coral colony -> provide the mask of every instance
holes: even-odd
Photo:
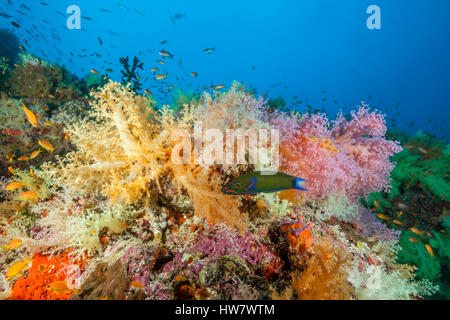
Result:
[[[348,114],[340,114],[333,121],[321,112],[290,113],[283,111],[283,101],[269,103],[236,81],[228,90],[213,90],[198,96],[181,90],[175,91],[174,104],[157,108],[150,95],[138,93],[141,87],[137,71],[143,65],[135,58],[132,65],[124,58],[123,84],[93,76],[79,80],[61,67],[27,53],[21,53],[15,65],[4,60],[0,102],[1,176],[0,246],[0,299],[193,299],[402,299],[449,298],[450,224],[448,216],[450,148],[448,144],[422,132],[409,136],[397,131],[388,131],[382,114],[363,103]],[[277,171],[264,176],[268,169]]]

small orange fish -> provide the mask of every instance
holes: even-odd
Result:
[[[46,121],[44,124],[45,126],[56,127],[56,124],[53,123],[49,121]]]
[[[191,76],[196,77],[198,76],[198,73],[196,72],[191,72]]]
[[[217,85],[216,87],[215,85],[215,90],[217,90],[221,89],[225,87],[225,85]]]
[[[31,159],[27,156],[22,156],[17,159],[19,161],[27,161]]]
[[[8,250],[14,250],[18,248],[22,243],[22,240],[18,239],[14,239],[10,241],[6,246],[2,246],[2,247],[5,251]]]
[[[6,154],[6,158],[10,164],[13,160],[14,156],[15,155],[12,155],[8,154],[7,156]]]
[[[131,286],[138,288],[145,288],[145,286],[139,282],[135,281],[131,281]]]
[[[408,240],[412,242],[417,243],[419,242],[419,240],[413,237],[410,237]]]
[[[165,64],[165,62],[161,60],[157,60],[157,62],[163,65]]]
[[[166,73],[162,75],[161,74],[157,74],[156,77],[157,80],[166,79],[167,77],[167,73]]]
[[[53,152],[54,150],[54,148],[51,143],[45,140],[39,140],[38,142],[40,146],[47,150],[48,151]]]
[[[37,178],[34,172],[33,168],[30,168],[30,172],[29,170],[31,176],[34,178]]]
[[[434,255],[432,248],[427,244],[425,244],[425,247],[427,251],[430,255],[431,256],[433,257]]]
[[[73,290],[68,288],[66,281],[54,281],[47,286],[47,290],[52,291],[56,293],[72,293],[73,291]]]
[[[391,219],[387,216],[383,214],[380,213],[376,215],[379,219],[385,220],[389,220]]]
[[[24,192],[20,194],[19,197],[26,200],[31,200],[35,198],[36,196],[37,195],[33,192]]]
[[[108,245],[109,243],[109,239],[105,236],[103,236],[100,240],[101,243],[105,245]]]
[[[94,74],[99,74],[99,72],[98,71],[94,69],[90,69],[90,73],[91,72]]]
[[[38,121],[37,123],[37,119],[34,113],[28,109],[22,101],[19,102],[22,104],[22,109],[25,113],[29,122],[33,127],[37,127]]]
[[[21,182],[11,182],[13,183],[9,183],[5,188],[6,191],[13,191],[17,189],[21,188],[26,185],[25,184]]]
[[[34,159],[43,151],[39,149],[40,150],[36,150],[32,152],[29,158],[32,159]]]
[[[423,232],[419,230],[414,227],[411,227],[410,230],[414,233],[419,234],[417,235],[422,235],[423,233]]]
[[[403,226],[403,222],[400,221],[396,219],[392,220],[392,222],[396,224],[401,226],[402,224]]]
[[[155,72],[159,69],[155,67],[150,70],[153,72]]]
[[[153,95],[152,94],[148,89],[145,89],[144,92],[149,95]]]
[[[69,133],[66,133],[64,136],[64,140],[67,141],[70,139]]]
[[[14,175],[15,173],[14,168],[11,166],[9,166],[8,169],[11,173],[12,174]]]
[[[183,276],[175,276],[175,278],[173,278],[177,281],[181,281],[179,282],[183,281],[186,281],[187,279]]]
[[[24,271],[28,269],[32,260],[27,257],[24,261],[19,261],[15,263],[10,267],[9,268],[6,274],[6,280],[10,280],[16,277],[21,276]]]

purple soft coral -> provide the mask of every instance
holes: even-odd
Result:
[[[187,248],[181,251],[176,252],[173,260],[164,266],[163,271],[168,272],[184,267],[188,267],[193,273],[199,273],[204,266],[215,262],[222,257],[226,255],[235,255],[252,265],[263,262],[266,259],[270,260],[274,259],[271,253],[265,250],[264,246],[256,242],[255,238],[248,232],[243,235],[217,225],[216,227],[202,231],[191,245]]]

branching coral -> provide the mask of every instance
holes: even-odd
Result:
[[[122,87],[118,83],[109,82],[102,91],[92,94],[97,103],[93,103],[89,115],[94,121],[83,120],[72,125],[67,129],[75,146],[77,151],[70,153],[64,158],[58,158],[58,167],[46,166],[46,170],[51,177],[61,184],[70,186],[74,190],[87,194],[99,192],[113,200],[123,200],[131,204],[144,193],[149,191],[147,184],[158,176],[162,167],[161,159],[165,158],[164,141],[155,124],[156,120],[152,111],[146,108],[148,104],[145,98],[135,96],[129,89]]]
[[[322,198],[329,194],[340,194],[345,195],[352,201],[358,200],[361,195],[389,188],[389,175],[394,166],[388,158],[402,150],[396,141],[389,141],[384,138],[386,128],[383,116],[375,111],[370,112],[366,105],[362,105],[356,112],[351,113],[352,118],[349,122],[342,114],[330,124],[325,115],[315,114],[287,118],[286,114],[274,112],[270,122],[284,133],[280,148],[282,169],[291,174],[308,180],[309,193],[304,196],[311,198]]]
[[[120,62],[123,66],[123,70],[121,70],[122,76],[122,84],[126,85],[130,83],[131,85],[132,90],[136,92],[137,91],[142,89],[142,84],[140,81],[140,77],[138,73],[138,69],[144,70],[143,69],[143,64],[144,63],[140,62],[139,58],[135,56],[133,59],[133,64],[134,65],[130,66],[129,61],[129,57],[127,56],[128,57],[120,58]]]

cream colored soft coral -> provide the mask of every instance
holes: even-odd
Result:
[[[119,84],[111,81],[100,91],[92,94],[95,100],[91,105],[92,109],[89,114],[90,120],[83,120],[70,125],[68,129],[72,142],[76,147],[77,151],[69,153],[65,158],[57,158],[57,165],[51,164],[46,164],[43,169],[51,178],[59,184],[70,186],[73,190],[87,194],[100,191],[103,195],[114,201],[121,200],[131,204],[149,190],[146,183],[158,177],[163,166],[164,151],[163,142],[158,138],[159,128],[156,124],[157,116],[149,107],[148,99],[135,95],[128,87],[123,87]]]

